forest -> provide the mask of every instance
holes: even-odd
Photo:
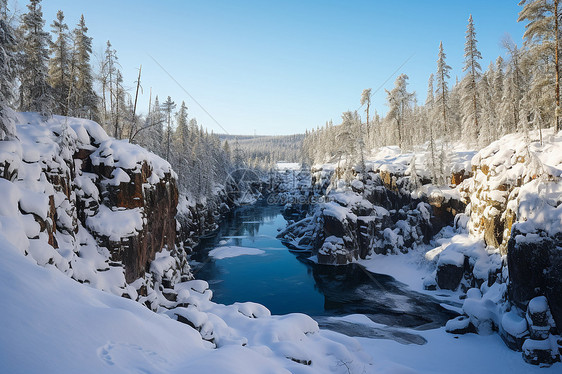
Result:
[[[507,34],[501,42],[507,58],[500,56],[484,70],[481,65],[482,55],[478,48],[477,32],[472,15],[469,17],[465,33],[463,76],[451,83],[451,67],[447,62],[446,49],[441,41],[436,49],[436,61],[435,72],[429,76],[425,103],[419,104],[416,93],[408,90],[408,76],[402,73],[396,78],[393,89],[386,90],[387,113],[384,117],[369,109],[373,89],[369,88],[361,92],[359,110],[343,112],[340,125],[336,125],[330,120],[325,125],[306,133],[302,151],[310,163],[346,160],[345,168],[349,170],[357,164],[362,165],[366,153],[375,148],[396,144],[403,151],[424,148],[428,155],[426,161],[433,183],[446,184],[451,174],[449,158],[454,142],[459,140],[473,149],[480,149],[507,134],[516,132],[527,133],[532,130],[552,127],[557,131],[561,130],[560,109],[559,59],[560,11],[557,1],[531,1],[523,0],[517,21],[525,24],[524,42],[521,48]],[[463,48],[459,45],[447,48]],[[362,117],[361,108],[366,115]]]
[[[100,123],[109,134],[117,139],[127,139],[130,143],[139,144],[168,161],[178,175],[178,182],[181,193],[197,200],[212,196],[214,186],[225,180],[229,172],[236,168],[251,167],[269,171],[278,160],[300,158],[300,136],[288,137],[288,140],[254,137],[252,141],[234,136],[220,136],[210,133],[191,116],[185,101],[175,102],[169,95],[164,99],[150,90],[149,107],[143,113],[138,106],[139,91],[145,83],[142,79],[142,66],[138,66],[138,79],[133,84],[133,90],[124,80],[118,54],[108,39],[102,56],[96,56],[92,50],[93,39],[89,35],[84,14],[73,28],[67,23],[63,10],[59,10],[56,17],[50,24],[50,32],[45,31],[46,21],[43,16],[40,0],[32,0],[26,5],[25,14],[17,14],[9,9],[7,0],[0,0],[0,11],[2,15],[0,29],[0,139],[10,138],[14,133],[11,116],[12,111],[41,113],[46,119],[54,115],[68,116],[90,119]]]

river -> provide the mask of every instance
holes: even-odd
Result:
[[[224,304],[251,301],[265,305],[274,314],[285,314],[295,312],[305,313],[318,320],[321,326],[341,330],[341,326],[335,326],[330,316],[339,316],[351,314],[364,314],[374,321],[389,326],[423,329],[441,326],[454,314],[441,306],[433,297],[413,291],[389,275],[371,273],[356,264],[338,267],[317,265],[305,259],[311,254],[300,256],[289,251],[276,236],[279,230],[285,227],[286,222],[281,213],[281,207],[259,202],[255,205],[239,207],[223,223],[218,231],[211,236],[203,239],[193,255],[191,264],[196,278],[206,280],[213,292],[213,301]],[[208,255],[209,251],[221,245],[257,248],[264,250],[263,254],[216,259]],[[352,330],[353,326],[346,326],[346,330]],[[359,330],[352,335],[362,335]]]

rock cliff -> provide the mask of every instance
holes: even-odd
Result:
[[[52,264],[78,281],[134,299],[145,297],[154,290],[192,277],[183,247],[176,245],[178,224],[176,220],[178,197],[175,174],[167,162],[138,146],[110,138],[98,124],[87,120],[55,116],[46,121],[35,113],[22,113],[17,116],[17,139],[0,142],[0,174],[4,191],[11,191],[0,221],[0,227],[21,251],[35,259],[41,265]],[[158,256],[160,264],[167,263],[164,267],[151,265]]]

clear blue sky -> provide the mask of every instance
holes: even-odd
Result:
[[[49,26],[59,9],[63,10],[68,24],[74,26],[83,12],[97,54],[101,54],[107,40],[111,41],[118,54],[127,85],[133,88],[138,66],[142,63],[144,94],[141,99],[141,109],[146,113],[150,88],[163,100],[169,95],[178,104],[185,100],[190,112],[204,126],[216,132],[224,132],[150,59],[151,55],[232,134],[287,134],[300,132],[323,124],[330,119],[339,124],[342,111],[357,109],[363,88],[377,88],[413,53],[413,58],[396,74],[407,73],[411,90],[416,91],[420,102],[425,101],[428,76],[435,71],[439,41],[443,41],[449,65],[453,66],[452,85],[455,75],[461,77],[465,31],[469,14],[473,14],[484,68],[504,52],[499,43],[507,32],[521,46],[524,25],[516,23],[519,8],[516,0],[335,1],[331,0],[315,1],[296,0],[278,1],[223,1],[67,0],[43,0],[43,12]],[[382,113],[386,112],[384,88],[389,89],[393,86],[394,75],[372,99],[372,107]],[[19,0],[19,10],[25,10],[26,0]]]

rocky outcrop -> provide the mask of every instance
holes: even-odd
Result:
[[[322,203],[315,206],[312,221],[317,223],[318,231],[315,235],[314,248],[319,263],[341,265],[365,258],[372,253],[388,254],[386,253],[404,252],[430,238],[435,228],[431,222],[431,206],[425,202],[410,195],[408,179],[395,173],[377,170],[355,175],[354,180],[346,187],[331,190],[322,196]],[[293,234],[283,233],[289,236]]]
[[[509,242],[507,255],[509,274],[509,292],[510,300],[520,308],[525,309],[530,300],[537,296],[544,295],[548,301],[552,315],[557,326],[562,326],[562,233],[554,237],[550,237],[543,232],[524,234],[515,229]],[[562,333],[562,330],[557,332]]]
[[[136,145],[109,138],[100,126],[92,121],[55,116],[46,122],[36,113],[19,114],[17,130],[18,139],[0,142],[0,176],[10,181],[10,188],[17,192],[13,198],[18,207],[17,211],[10,212],[12,221],[23,222],[17,226],[26,231],[16,245],[25,253],[30,255],[41,264],[53,264],[76,280],[134,299],[140,299],[159,292],[162,296],[173,283],[192,278],[185,251],[181,245],[176,245],[178,224],[176,219],[179,196],[174,173],[167,162]],[[36,222],[37,229],[30,230],[32,220]],[[152,266],[158,257],[158,266]],[[150,296],[155,307],[155,297]]]

